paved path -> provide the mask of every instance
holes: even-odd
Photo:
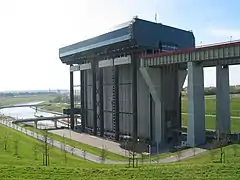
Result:
[[[65,150],[69,153],[73,154],[74,155],[96,163],[111,164],[128,164],[128,162],[124,161],[116,161],[107,159],[104,161],[102,161],[101,157],[91,154],[80,149],[78,149],[68,145],[65,145]],[[191,149],[185,150],[181,152],[181,156],[178,158],[177,156],[173,156],[162,159],[159,159],[158,163],[162,163],[166,163],[175,162],[179,160],[183,160],[194,156],[195,155],[202,153],[206,151],[205,149],[195,148],[195,152]],[[41,141],[44,141],[44,136],[35,132],[31,131],[12,123],[10,120],[0,120],[0,123],[8,127],[12,128],[16,130],[32,137]],[[59,149],[64,149],[64,144],[58,141],[48,138],[47,141],[50,144],[55,147]],[[157,163],[158,162],[155,161],[151,162],[144,162],[144,164],[155,163]]]
[[[107,150],[108,151],[113,153],[118,154],[122,156],[126,156],[126,150],[120,147],[120,143],[115,142],[98,137],[83,133],[79,133],[72,131],[68,129],[60,129],[56,130],[50,130],[49,132],[57,135],[66,137],[75,141],[83,143],[97,148],[102,149],[103,146],[105,146]]]

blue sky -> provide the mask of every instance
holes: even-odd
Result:
[[[58,48],[105,32],[116,25],[129,20],[136,15],[147,20],[154,21],[154,14],[158,12],[158,22],[193,31],[198,45],[202,40],[202,44],[214,43],[224,41],[229,41],[231,35],[233,40],[240,39],[240,24],[238,23],[240,16],[238,9],[240,1],[234,0],[207,0],[139,0],[55,0],[4,0],[0,0],[0,21],[1,25],[0,34],[1,63],[0,70],[0,91],[9,90],[44,89],[69,88],[69,68],[61,63],[58,57]],[[215,68],[208,68],[204,70],[205,72],[205,86],[215,86]],[[240,67],[236,66],[230,68],[230,84],[240,84],[239,72]],[[79,74],[76,74],[75,84],[79,84]]]

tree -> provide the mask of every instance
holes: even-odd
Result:
[[[101,159],[102,163],[104,163],[106,159],[107,154],[107,150],[106,146],[103,145],[102,148],[101,155]]]
[[[14,143],[15,153],[14,155],[17,156],[20,154],[18,152],[19,148],[19,143],[18,139],[15,139]]]
[[[67,163],[67,157],[66,144],[65,136],[63,134],[63,145],[64,159],[65,163]]]
[[[4,140],[4,150],[7,151],[8,149],[8,140],[9,134],[7,133],[5,133]]]
[[[237,144],[233,144],[232,147],[234,153],[233,156],[236,157],[237,155],[237,149],[238,151],[237,147],[238,148]]]
[[[182,149],[177,149],[176,154],[177,161],[180,161],[182,151],[180,150]]]
[[[47,141],[48,139],[48,134],[46,129],[45,128],[44,138],[43,153],[43,165],[45,166],[49,166],[49,146]]]
[[[36,144],[33,146],[33,150],[34,160],[37,160],[38,158],[37,154],[38,156],[38,148]]]
[[[86,158],[86,150],[83,150],[83,157],[85,161]]]
[[[194,147],[192,148],[193,154],[194,157],[196,154],[196,147]]]

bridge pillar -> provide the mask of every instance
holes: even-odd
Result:
[[[54,120],[54,125],[56,129],[57,127],[57,120]]]
[[[191,146],[199,145],[205,143],[205,110],[204,91],[204,79],[203,68],[201,65],[194,62],[188,62],[188,114],[187,143]]]
[[[35,120],[34,122],[34,126],[37,130],[37,125],[38,121]]]
[[[217,65],[216,68],[216,131],[220,133],[229,133],[231,132],[230,119],[230,109],[229,84],[229,67],[227,66]]]

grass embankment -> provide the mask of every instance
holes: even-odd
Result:
[[[17,165],[38,166],[43,164],[44,143],[37,140],[22,133],[7,127],[0,125],[0,165],[10,165],[14,166]],[[49,146],[49,154],[50,154],[49,158],[51,166],[74,166],[89,165],[94,164],[88,161],[74,156],[70,154],[67,154],[65,159],[65,153],[62,151],[53,147]],[[1,174],[0,178],[2,178]]]
[[[63,143],[65,142],[67,144],[76,148],[84,150],[87,152],[101,157],[102,149],[97,148],[80,142],[78,142],[68,138],[64,138],[58,135],[52,133],[48,133],[48,137]],[[109,159],[115,160],[124,161],[128,160],[128,158],[108,151],[107,152],[106,158]],[[23,124],[21,124],[19,125],[25,128],[38,133],[42,134],[46,133],[42,130],[36,129],[34,127]]]
[[[60,167],[1,167],[0,174],[1,178],[5,179],[9,178],[14,179],[14,178],[29,179],[56,179],[60,180],[62,179],[75,180],[79,179],[84,180],[95,180],[100,179],[104,180],[113,179],[124,180],[137,179],[141,180],[146,179],[157,180],[161,179],[165,180],[170,179],[219,179],[228,179],[234,180],[240,178],[240,164],[228,164],[224,165],[220,164],[195,165],[191,164],[187,165],[162,165],[158,167],[144,167],[132,169],[133,168],[100,168],[82,168]]]
[[[204,163],[202,164],[209,163],[219,163],[220,161],[221,156],[221,152],[220,148],[216,149],[215,149],[207,151],[193,158],[188,159],[183,162],[186,163],[197,164]],[[223,151],[225,154],[225,163],[238,164],[240,165],[240,144],[234,144],[223,147]]]
[[[210,98],[206,96],[205,99],[205,115],[206,113],[205,120],[205,125],[206,129],[215,129],[216,127],[216,99],[217,98],[213,97]],[[230,108],[231,116],[239,117],[239,118],[231,118],[231,128],[232,132],[240,132],[240,97],[235,96],[231,96],[231,104]],[[187,99],[185,96],[182,100],[182,111],[183,113],[187,113],[188,112]],[[187,126],[187,114],[182,114],[182,124],[183,126]],[[209,115],[214,115],[212,116],[207,116]]]
[[[56,95],[33,95],[31,96],[14,97],[5,97],[7,98],[1,97],[0,100],[0,106],[7,105],[17,104],[22,103],[35,102],[40,101],[44,101],[49,102],[49,101],[54,99],[55,97],[56,99]]]
[[[218,150],[211,151],[188,160],[184,162],[167,164],[167,165],[146,165],[133,169],[118,165],[97,165],[75,157],[68,154],[67,163],[64,159],[64,154],[59,150],[52,148],[50,159],[51,165],[48,167],[42,167],[42,153],[40,152],[37,161],[35,158],[33,147],[39,146],[41,147],[43,143],[36,140],[23,134],[0,125],[1,148],[0,161],[0,177],[3,179],[72,179],[120,179],[179,179],[230,179],[232,180],[240,178],[240,162],[239,153],[234,154],[233,146],[229,146],[225,148],[226,158],[226,163],[224,164],[216,163],[220,156],[220,151]],[[4,138],[8,133],[8,141],[7,139],[8,150],[4,151]],[[16,149],[16,139],[19,139],[18,151],[18,155],[15,155]],[[236,147],[239,149],[239,145]]]
[[[42,110],[41,109],[43,110],[50,111],[54,112],[63,113],[63,109],[69,108],[69,104],[63,103],[54,103],[52,104],[50,105],[52,106],[42,106],[38,109]]]
[[[49,132],[48,135],[48,137],[63,143],[65,142],[67,144],[76,148],[85,150],[87,152],[101,157],[102,151],[102,149],[97,148],[80,142],[64,137],[66,138],[64,138],[60,136]],[[108,159],[120,161],[128,161],[128,157],[123,156],[107,151],[107,153],[106,158]],[[172,156],[174,156],[177,154],[174,152],[165,152],[167,153],[162,153],[158,155],[153,155],[151,156],[151,160],[155,160],[164,158]],[[33,127],[28,125],[22,124],[18,124],[21,126],[27,129],[38,133],[42,134],[46,133],[42,130],[36,129]],[[143,158],[144,161],[149,161],[149,157],[148,155],[144,155]],[[143,160],[141,158],[143,157],[139,157],[139,161]]]

